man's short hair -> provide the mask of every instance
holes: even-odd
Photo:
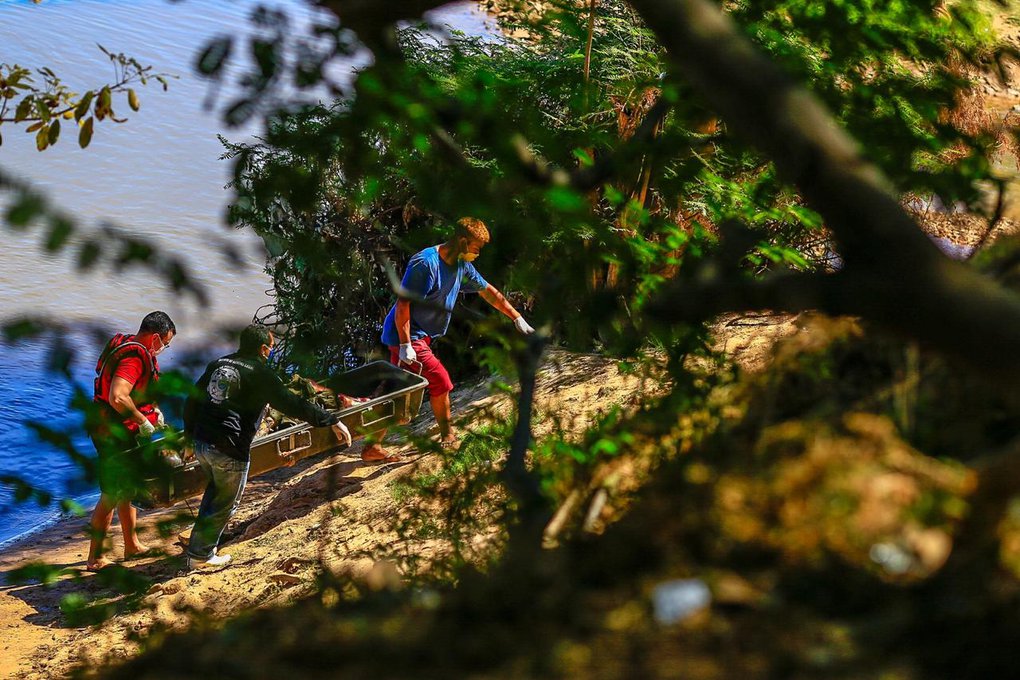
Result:
[[[176,334],[177,331],[174,323],[169,316],[169,315],[162,311],[153,311],[146,315],[143,319],[139,327],[139,334],[148,333],[154,333],[162,336],[170,332]]]
[[[488,243],[490,239],[490,235],[485,223],[476,218],[470,217],[464,217],[457,221],[454,233],[456,237],[463,237],[484,243]]]
[[[239,353],[246,356],[256,356],[259,352],[261,346],[270,344],[270,337],[271,331],[266,327],[260,324],[251,324],[240,333]]]

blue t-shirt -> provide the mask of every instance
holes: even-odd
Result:
[[[446,264],[439,255],[439,246],[432,246],[414,255],[409,262],[402,281],[404,288],[422,297],[426,304],[412,300],[410,312],[410,336],[411,342],[425,337],[440,337],[446,332],[457,297],[462,288],[467,292],[479,292],[485,290],[488,284],[471,263],[459,261],[453,265]],[[395,325],[395,305],[389,311],[383,325],[382,342],[389,347],[401,344]]]

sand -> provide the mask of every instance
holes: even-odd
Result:
[[[140,513],[141,539],[164,554],[119,563],[135,574],[145,575],[153,584],[135,611],[122,613],[97,626],[70,625],[59,609],[61,598],[74,591],[97,597],[113,595],[97,575],[82,572],[88,541],[84,532],[85,518],[66,519],[7,548],[0,556],[0,576],[5,584],[10,571],[37,560],[68,567],[74,572],[47,586],[38,583],[0,586],[0,678],[51,678],[64,676],[79,663],[98,660],[107,655],[124,658],[138,652],[137,636],[186,626],[194,614],[217,619],[255,608],[282,605],[312,591],[320,568],[361,577],[380,569],[372,555],[393,549],[398,536],[391,527],[399,508],[393,493],[393,484],[408,475],[438,467],[437,453],[422,455],[409,446],[389,443],[391,451],[406,456],[401,463],[367,464],[360,462],[360,442],[355,447],[327,457],[311,458],[250,480],[237,515],[229,522],[221,551],[233,555],[233,565],[215,572],[186,572],[179,535],[188,532],[195,502],[168,509]],[[536,434],[540,435],[555,422],[580,433],[603,411],[615,405],[634,408],[663,386],[620,371],[616,361],[605,357],[549,351],[538,377]],[[454,394],[454,414],[473,428],[514,413],[510,396],[492,393],[487,382],[457,388]],[[771,337],[795,331],[792,317],[770,318]],[[422,434],[435,426],[427,402],[412,429]],[[439,548],[425,543],[407,547],[428,560]],[[160,536],[156,526],[182,516],[167,536]],[[733,326],[761,339],[762,325]],[[113,557],[122,555],[121,539],[115,523]]]

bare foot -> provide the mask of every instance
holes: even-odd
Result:
[[[460,439],[452,432],[450,432],[440,438],[439,442],[442,448],[448,450],[457,450],[460,445]]]
[[[125,546],[124,555],[126,559],[146,553],[151,549],[149,547],[139,543],[137,543],[133,546]]]
[[[90,560],[86,563],[85,570],[91,572],[97,572],[106,567],[111,566],[112,562],[104,558],[98,558],[94,560]]]
[[[382,447],[377,444],[373,444],[364,448],[361,455],[362,462],[397,462],[401,460],[400,455],[389,455]]]

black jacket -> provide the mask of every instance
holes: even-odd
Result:
[[[200,394],[188,398],[185,408],[185,431],[195,440],[212,445],[225,454],[240,461],[249,461],[250,447],[267,404],[288,415],[320,427],[339,423],[339,417],[289,392],[274,371],[262,359],[243,356],[235,353],[213,361],[195,384]]]

